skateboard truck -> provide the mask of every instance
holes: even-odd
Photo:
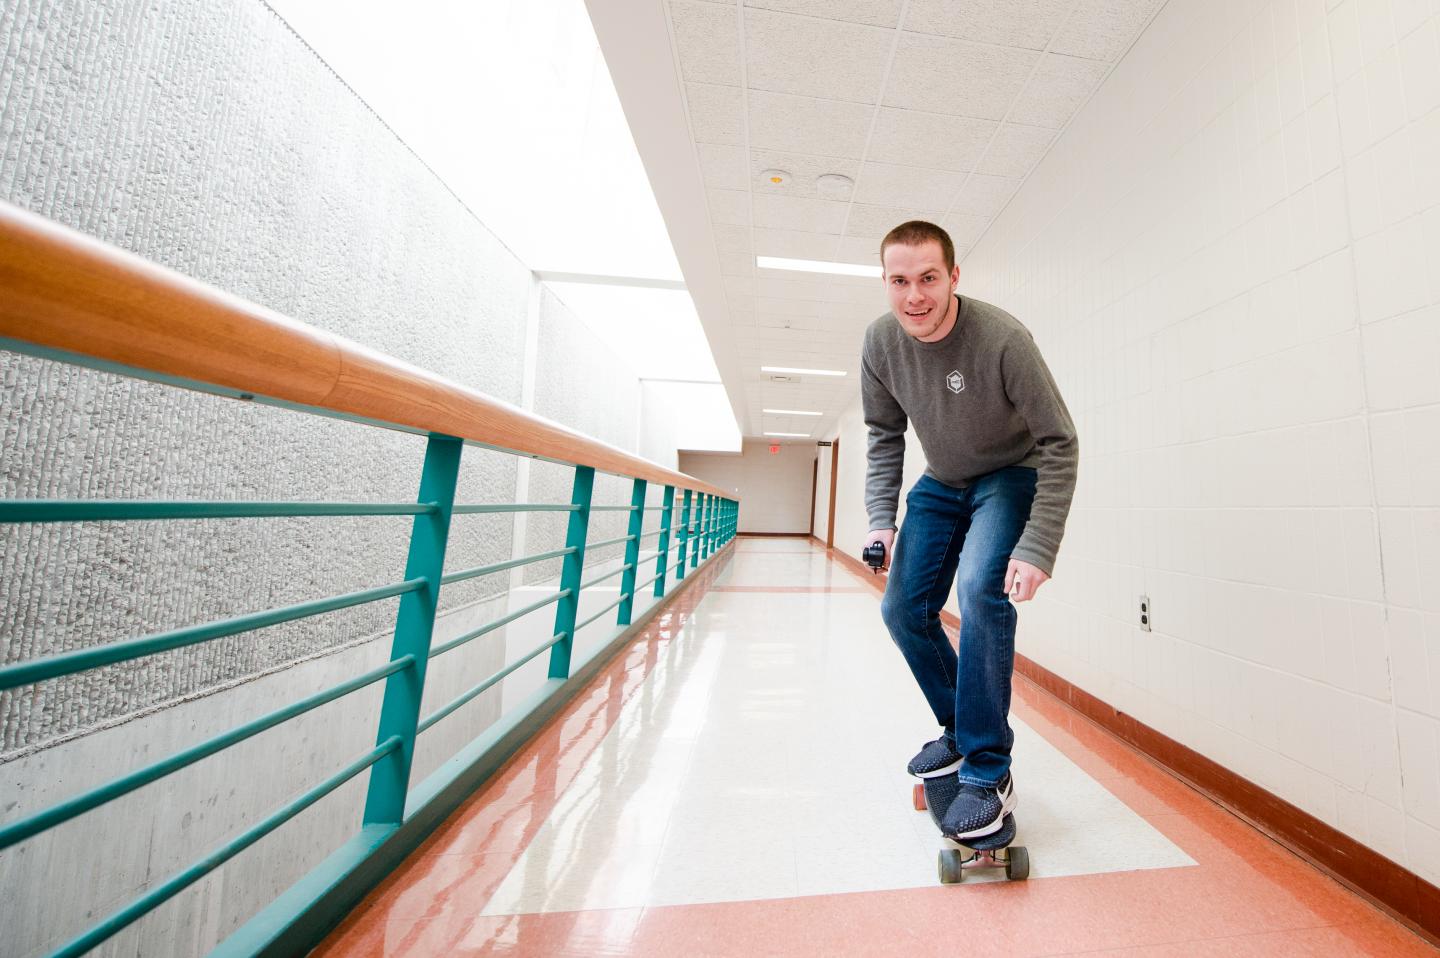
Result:
[[[862,554],[864,560],[874,572],[878,573],[885,564],[886,556],[886,548],[882,542],[875,542],[865,547]]]

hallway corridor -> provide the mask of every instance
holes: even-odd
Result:
[[[1019,837],[1031,854],[1031,880],[1009,884],[997,871],[968,872],[963,886],[939,886],[934,865],[940,841],[927,815],[913,810],[905,761],[932,734],[931,719],[879,621],[879,592],[808,539],[742,538],[546,728],[358,908],[316,953],[329,956],[514,955],[1089,955],[1437,955],[1438,950],[1020,677],[1013,710]]]

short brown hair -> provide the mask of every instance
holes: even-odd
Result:
[[[892,245],[919,246],[931,241],[937,242],[941,249],[947,271],[953,271],[955,264],[955,255],[954,246],[950,236],[943,228],[931,222],[919,220],[911,220],[894,227],[883,239],[880,246],[880,255],[883,269],[883,259],[885,250]]]

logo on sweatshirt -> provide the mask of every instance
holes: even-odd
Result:
[[[965,384],[963,375],[957,370],[949,373],[946,378],[946,383],[951,392],[957,394],[964,390]]]

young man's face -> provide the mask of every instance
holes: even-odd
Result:
[[[917,246],[894,244],[886,248],[883,259],[884,278],[892,310],[905,332],[916,338],[924,340],[935,335],[944,324],[959,274],[958,265],[947,271],[940,243],[932,240]]]

